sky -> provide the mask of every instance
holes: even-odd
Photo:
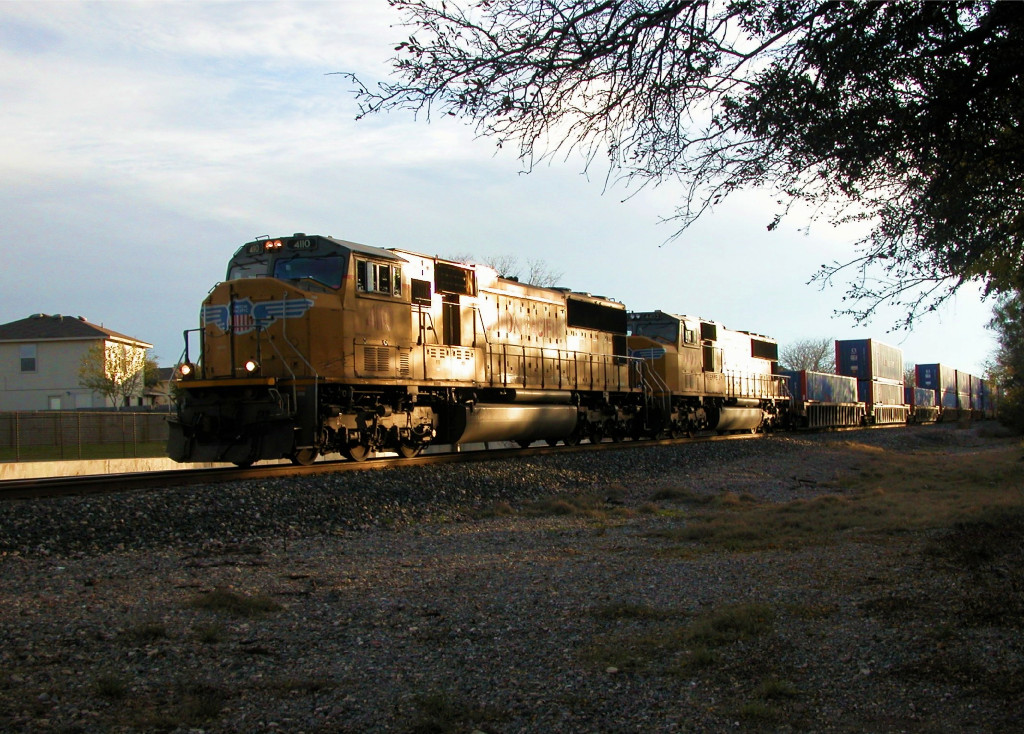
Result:
[[[334,2],[59,2],[0,2],[0,220],[5,266],[0,269],[0,324],[42,313],[78,316],[150,343],[162,367],[176,364],[183,350],[182,331],[197,327],[200,301],[225,274],[227,261],[240,245],[261,235],[322,234],[380,247],[397,247],[427,254],[542,260],[571,289],[609,296],[638,311],[659,309],[714,320],[726,326],[774,337],[782,346],[805,339],[874,339],[902,348],[906,363],[941,363],[982,376],[996,342],[986,327],[993,307],[972,285],[910,332],[889,332],[899,313],[886,311],[865,326],[832,314],[843,307],[844,284],[823,288],[807,282],[822,263],[852,259],[855,234],[792,216],[771,233],[772,200],[758,191],[736,194],[673,241],[674,225],[664,222],[680,199],[673,184],[636,192],[605,184],[605,172],[569,155],[526,171],[517,157],[456,119],[417,119],[409,112],[359,119],[351,82],[333,72],[353,72],[370,84],[387,76],[394,46],[409,35],[385,0],[342,0]]]

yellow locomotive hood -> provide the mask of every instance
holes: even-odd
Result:
[[[309,370],[309,318],[321,297],[331,300],[329,296],[301,290],[279,280],[268,278],[249,278],[224,282],[215,287],[203,303],[201,317],[205,377],[210,378],[243,377],[249,375],[282,379],[297,377]]]

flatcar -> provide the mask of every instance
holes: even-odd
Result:
[[[284,457],[302,465],[335,451],[357,461],[379,451],[413,457],[433,443],[596,441],[706,430],[761,430],[774,426],[787,401],[784,377],[776,376],[777,344],[770,338],[729,330],[711,321],[657,312],[629,315],[623,304],[610,298],[556,288],[542,288],[499,277],[491,268],[403,250],[372,247],[330,237],[298,233],[289,237],[256,239],[241,246],[229,261],[226,280],[213,287],[201,307],[199,328],[189,331],[176,385],[177,409],[170,422],[168,453],[174,460],[248,463]],[[199,355],[190,354],[191,333],[198,332]]]
[[[908,385],[904,389],[904,399],[910,410],[908,422],[918,424],[935,422],[940,418],[941,408],[937,405],[935,391],[927,388],[919,387],[912,387]]]
[[[867,422],[866,404],[858,399],[858,381],[855,377],[808,370],[782,371],[788,380],[791,398],[789,427],[813,429],[860,426]]]

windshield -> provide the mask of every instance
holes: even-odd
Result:
[[[336,254],[322,257],[306,257],[300,256],[287,259],[278,259],[274,267],[274,277],[283,280],[291,280],[310,279],[332,288],[340,288],[344,274],[342,258]]]
[[[265,260],[253,260],[244,262],[235,262],[230,265],[227,279],[232,280],[245,278],[266,277],[268,274],[268,262]]]
[[[679,323],[676,319],[665,319],[656,321],[642,321],[638,320],[634,321],[630,324],[633,335],[644,336],[669,344],[678,345]]]

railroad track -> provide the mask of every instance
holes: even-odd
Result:
[[[476,462],[542,455],[614,450],[705,441],[738,440],[760,438],[761,434],[708,435],[685,438],[614,442],[608,441],[597,444],[586,443],[573,446],[514,448],[439,453],[424,455],[410,459],[391,456],[376,457],[360,462],[345,460],[320,461],[308,466],[285,464],[262,465],[245,468],[227,467],[199,469],[22,479],[0,481],[0,501],[20,500],[72,495],[82,495],[247,480],[355,471],[370,471],[390,468],[466,462]]]

